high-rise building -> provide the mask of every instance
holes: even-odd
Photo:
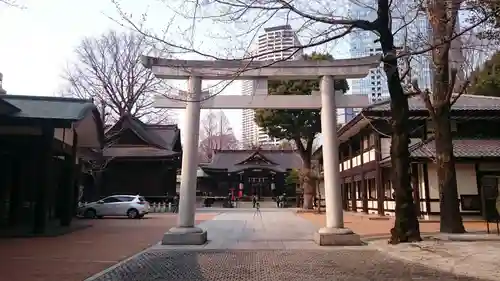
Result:
[[[303,53],[301,49],[297,50],[296,46],[301,46],[296,34],[290,25],[283,25],[263,29],[264,33],[259,36],[250,53],[258,60],[283,60],[296,59],[302,57]],[[280,141],[270,137],[260,128],[257,125],[254,120],[255,111],[251,109],[244,109],[242,115],[242,134],[241,141],[243,146],[262,145],[262,146],[271,145],[279,145]],[[242,95],[252,95],[256,94],[256,90],[259,86],[257,80],[248,80],[242,82]]]
[[[425,13],[420,11],[415,5],[415,0],[394,0],[392,3],[391,13],[392,19],[392,31],[396,32],[394,40],[395,46],[401,50],[407,50],[409,51],[421,49],[429,42],[429,37],[431,29],[429,21]],[[369,71],[368,77],[354,80],[350,83],[353,94],[365,94],[369,96],[371,102],[376,102],[389,98],[389,93],[387,83],[387,79],[382,66]],[[354,58],[372,55],[378,55],[382,53],[378,37],[375,33],[366,31],[356,31],[349,35],[350,52],[350,56]],[[432,84],[431,65],[430,54],[429,53],[413,56],[410,62],[411,73],[411,78],[418,80],[419,85],[421,89],[430,88]],[[371,21],[376,19],[377,15],[375,0],[359,0],[348,2],[350,18],[367,20]],[[409,67],[404,64],[404,60],[401,60],[401,65],[400,69],[406,69]]]

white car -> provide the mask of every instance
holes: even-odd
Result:
[[[98,201],[89,203],[84,205],[79,208],[78,214],[86,218],[101,218],[105,216],[126,216],[133,219],[137,218],[141,218],[149,212],[149,203],[142,196],[136,195],[114,195],[102,199]]]

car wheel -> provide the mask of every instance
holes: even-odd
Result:
[[[139,212],[135,209],[131,209],[127,211],[127,217],[131,219],[134,219],[139,217]]]
[[[84,213],[84,217],[88,219],[92,219],[96,218],[97,214],[95,210],[93,209],[87,209]]]

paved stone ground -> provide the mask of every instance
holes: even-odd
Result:
[[[269,249],[325,249],[316,245],[312,240],[314,232],[319,228],[307,220],[297,216],[292,212],[287,210],[273,209],[263,209],[259,212],[255,212],[254,209],[238,209],[221,213],[211,220],[203,222],[199,226],[208,231],[208,243],[201,246],[155,246],[154,249],[173,250],[209,250],[248,249],[258,249],[262,250]]]
[[[290,280],[308,281],[335,280],[363,281],[418,280],[428,281],[441,280],[455,280],[480,281],[472,277],[462,277],[391,257],[374,249],[370,246],[352,247],[319,247],[312,242],[312,235],[319,227],[289,211],[262,211],[261,216],[252,210],[237,210],[220,214],[210,221],[203,222],[200,226],[208,231],[210,242],[202,246],[166,246],[158,245],[139,255],[106,271],[90,280],[97,281],[146,281],[161,280],[210,281],[239,280],[243,281]]]
[[[75,225],[79,223],[92,224],[92,227],[83,229],[64,235],[56,237],[42,237],[6,239],[0,239],[0,281],[81,281],[117,263],[158,242],[166,230],[175,225],[176,221],[176,214],[150,214],[145,219],[137,220],[117,218],[94,220],[75,221]],[[197,223],[212,218],[215,214],[205,213],[197,216]]]
[[[370,250],[336,250],[332,251],[296,250],[283,250],[273,251],[269,250],[209,251],[164,251],[154,250],[141,255],[95,279],[97,281],[154,281],[158,280],[167,281],[234,281],[278,281],[282,280],[319,281],[347,280],[352,281],[408,281],[412,280],[431,281],[447,280],[479,281],[480,279],[461,277],[420,266],[406,263],[392,259],[376,251]]]
[[[488,280],[500,281],[500,241],[466,242],[438,241],[434,241],[424,241],[417,243],[394,245],[389,245],[384,241],[371,242],[371,246],[397,259],[409,261],[429,267],[461,275],[474,276]]]

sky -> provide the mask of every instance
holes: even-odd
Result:
[[[67,64],[73,57],[74,49],[84,37],[98,36],[111,29],[124,29],[111,19],[117,17],[115,6],[108,0],[17,0],[26,8],[18,9],[0,4],[0,70],[3,74],[3,87],[9,94],[47,96],[57,96],[64,82],[61,77]],[[241,135],[241,110],[224,110],[237,137]],[[182,129],[184,122],[183,109],[176,112],[179,125]],[[239,91],[239,83],[229,86],[226,92],[234,94],[234,91]],[[135,10],[133,4],[126,10]],[[145,8],[142,6],[138,6],[137,11]],[[154,22],[150,23],[154,27]]]
[[[0,3],[0,70],[3,74],[3,88],[10,94],[22,95],[55,96],[59,94],[64,82],[62,75],[66,66],[74,57],[74,50],[84,37],[96,37],[112,29],[119,30],[126,30],[113,19],[119,19],[119,15],[115,5],[109,0],[15,0],[25,8],[21,9],[7,6]],[[237,30],[241,30],[243,26],[236,24],[223,24],[216,27],[204,24],[198,24],[194,35],[198,42],[196,47],[212,53],[223,51],[229,53],[239,53],[235,49],[242,50],[248,42],[247,37],[240,39]],[[119,0],[123,11],[133,13],[132,19],[136,21],[145,11],[148,15],[146,28],[160,32],[172,17],[173,13],[165,8],[164,0]],[[224,110],[237,138],[241,137],[241,110]],[[237,81],[228,87],[222,94],[239,94],[241,82]],[[174,30],[174,36],[187,36],[181,27],[186,24],[185,20],[176,18],[177,29]],[[178,124],[182,132],[185,117],[182,110],[176,111]],[[185,1],[179,0],[170,0],[165,2],[172,5],[186,6]],[[279,19],[267,25],[282,24]],[[224,40],[224,34],[231,34],[232,38]],[[345,55],[337,52],[336,57],[345,57]],[[185,83],[181,83],[179,87],[185,89]],[[216,38],[223,38],[217,42]]]

